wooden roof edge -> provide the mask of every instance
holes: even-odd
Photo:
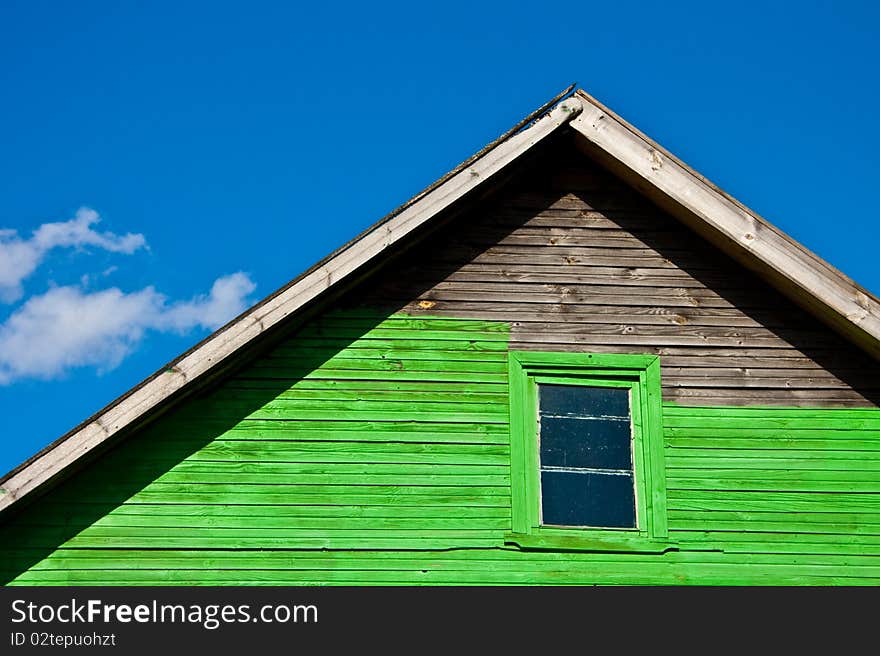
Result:
[[[573,89],[573,85],[506,133],[329,256],[231,321],[23,463],[0,478],[0,514],[40,488],[123,430],[162,406],[163,402],[185,389],[195,386],[223,365],[235,353],[261,335],[344,281],[351,280],[356,272],[363,269],[415,230],[473,191],[484,188],[514,161],[566,125],[581,111],[581,102],[572,96],[562,101]]]
[[[725,192],[582,90],[578,90],[574,96],[583,101],[583,111],[569,124],[580,137],[579,144],[585,152],[743,265],[757,273],[770,284],[875,358],[880,359],[880,300],[840,271]]]

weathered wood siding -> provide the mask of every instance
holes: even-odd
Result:
[[[0,526],[0,580],[17,584],[305,584],[521,583],[880,584],[880,418],[878,365],[651,206],[559,144],[533,171],[456,221],[241,372],[161,418]],[[663,362],[665,452],[670,538],[678,547],[664,554],[535,552],[504,545],[504,534],[511,530],[507,359],[508,348],[660,354]]]
[[[446,549],[456,547],[493,547],[496,534],[510,523],[509,452],[507,389],[507,324],[439,319],[391,319],[379,325],[376,316],[330,316],[308,325],[293,338],[215,390],[192,401],[129,440],[0,530],[3,569],[8,577],[53,552],[62,559],[99,554],[114,560],[118,554],[100,549],[180,549],[210,557],[210,549],[306,549]],[[100,576],[135,581],[142,577],[181,578],[181,572],[128,573],[112,567]],[[125,569],[140,569],[156,559],[151,554],[135,551]],[[50,580],[60,574],[40,571],[38,566],[21,580]],[[202,572],[208,581],[217,575]]]
[[[2,576],[16,584],[615,583],[880,583],[880,411],[867,409],[687,408],[667,403],[664,409],[670,532],[679,550],[661,554],[523,552],[503,545],[510,527],[510,475],[506,364],[507,324],[469,320],[389,318],[381,323],[364,314],[334,313],[317,321],[238,376],[160,420],[0,528]]]
[[[880,365],[652,204],[602,170],[564,140],[553,145],[533,169],[496,196],[457,221],[386,273],[382,282],[371,282],[350,296],[349,303],[406,311],[511,322],[511,348],[527,350],[569,350],[608,353],[653,353],[663,355],[664,399],[690,405],[750,405],[875,407],[880,399]]]

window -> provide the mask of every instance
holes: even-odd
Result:
[[[512,503],[513,531],[506,540],[523,548],[557,548],[581,550],[624,550],[661,552],[671,547],[667,540],[660,395],[659,359],[655,356],[564,353],[510,352]]]
[[[632,449],[632,433],[629,390],[624,388],[537,382],[537,433],[541,499],[540,513],[542,525],[636,528]]]

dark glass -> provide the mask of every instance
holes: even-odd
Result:
[[[629,420],[593,420],[574,418],[542,417],[540,419],[540,457],[542,466],[611,469],[632,469],[631,442],[631,425]]]
[[[611,416],[628,417],[630,413],[629,404],[629,390],[625,388],[597,387],[574,385],[540,384],[539,388],[540,410],[542,414],[587,416],[600,417]]]
[[[628,389],[571,385],[539,384],[539,425],[542,513],[544,525],[597,527],[602,528],[636,528],[632,453],[632,432]]]
[[[633,478],[631,474],[615,474],[588,472],[541,471],[543,525],[547,525],[616,528],[636,528]]]

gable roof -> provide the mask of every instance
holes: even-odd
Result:
[[[581,90],[568,97],[571,87],[369,229],[248,310],[0,479],[0,513],[56,480],[111,443],[225,372],[258,338],[295,317],[363,275],[394,252],[405,240],[471,195],[487,189],[527,153],[558,131],[570,128],[582,150],[667,211],[870,354],[880,360],[880,300],[708,181]]]

